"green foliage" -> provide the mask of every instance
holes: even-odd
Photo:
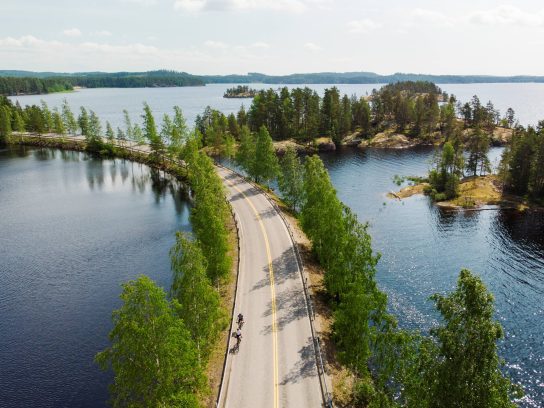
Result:
[[[460,272],[456,290],[447,297],[437,294],[432,297],[445,323],[431,331],[437,341],[441,358],[437,370],[437,379],[434,390],[432,406],[437,407],[516,407],[514,403],[510,402],[510,397],[515,390],[510,381],[502,373],[500,369],[501,363],[497,354],[497,341],[503,337],[503,331],[500,323],[494,320],[493,296],[489,293],[481,279],[465,269]]]
[[[104,371],[110,368],[114,371],[114,382],[110,385],[111,403],[113,407],[157,407],[161,406],[182,407],[198,407],[196,393],[204,388],[204,377],[197,360],[197,354],[189,332],[175,312],[179,307],[176,301],[169,303],[163,290],[147,277],[142,276],[123,285],[123,291],[120,297],[123,302],[121,308],[113,312],[113,328],[109,335],[112,345],[96,355],[96,361]]]
[[[6,139],[10,136],[12,130],[11,125],[11,112],[8,106],[0,106],[0,146],[2,146],[6,143]]]
[[[87,136],[89,129],[89,118],[87,110],[84,107],[80,107],[80,114],[78,118],[78,123],[81,133],[82,134],[80,135]]]
[[[69,134],[76,135],[78,128],[78,123],[75,118],[66,99],[63,99],[61,114],[65,129]]]
[[[441,201],[453,198],[458,195],[459,182],[463,167],[463,156],[460,149],[456,150],[451,142],[446,142],[443,147],[442,151],[439,156],[435,159],[435,167],[429,173],[429,182],[432,188],[430,194],[435,201]]]
[[[490,144],[489,136],[478,128],[476,128],[472,133],[465,146],[468,154],[465,167],[471,175],[476,176],[479,171],[480,176],[491,171],[490,164],[488,157],[488,153]]]
[[[153,153],[156,154],[163,154],[165,146],[161,137],[157,130],[154,117],[152,113],[151,109],[147,103],[144,103],[144,113],[142,114],[143,124],[143,135],[149,144]]]
[[[503,154],[500,173],[504,183],[505,189],[519,195],[524,195],[528,194],[532,199],[539,200],[544,200],[544,127],[540,126],[536,128],[530,127],[526,129],[519,127],[515,129],[510,146],[506,148]]]
[[[268,131],[264,126],[262,126],[256,136],[255,156],[254,160],[252,176],[256,182],[264,182],[266,183],[278,176],[279,168],[278,160],[274,148],[272,140]]]
[[[188,165],[190,184],[194,193],[195,201],[190,215],[194,233],[200,242],[203,253],[208,262],[207,269],[208,276],[215,284],[220,279],[227,277],[231,266],[231,260],[228,254],[229,248],[227,222],[229,215],[229,208],[225,199],[222,181],[217,174],[211,159],[199,150],[199,135],[195,134],[188,141],[184,153],[184,157]]]
[[[59,113],[57,108],[54,108],[52,115],[53,122],[53,126],[52,130],[54,134],[55,133],[59,135],[65,135],[66,133],[66,129],[60,113]]]
[[[171,296],[179,302],[178,314],[187,327],[196,346],[200,365],[204,366],[210,350],[217,338],[219,332],[225,327],[226,319],[226,314],[221,308],[219,295],[213,287],[206,274],[206,262],[198,241],[193,242],[183,233],[177,232],[176,237],[176,242],[170,251],[173,279],[171,290]]]
[[[235,156],[236,162],[247,174],[251,176],[254,174],[255,152],[255,137],[250,131],[248,127],[244,125],[241,127],[239,148],[238,149]]]
[[[294,148],[289,146],[286,151],[280,162],[280,174],[278,178],[278,185],[285,201],[293,210],[297,210],[303,199],[304,189],[304,168]]]

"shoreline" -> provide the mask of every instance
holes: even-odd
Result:
[[[210,358],[205,371],[210,393],[198,396],[204,407],[212,408],[216,406],[216,400],[220,391],[223,369],[228,351],[228,343],[230,335],[230,325],[219,333],[217,341],[210,353]],[[146,150],[147,145],[134,145],[123,146],[115,144],[115,153],[112,157],[97,156],[106,159],[115,158],[137,162],[163,171],[184,182],[188,181],[186,168],[183,164],[170,159],[164,161],[165,157],[153,158],[150,150]],[[55,134],[40,134],[26,133],[13,133],[7,140],[6,146],[27,146],[41,148],[49,148],[72,151],[86,152],[86,143],[84,137],[78,136],[62,136]],[[231,244],[232,267],[229,279],[220,285],[219,292],[222,306],[229,312],[234,311],[239,257],[239,237],[237,224],[231,208],[228,228],[230,233],[229,240]]]
[[[436,202],[432,204],[444,210],[470,211],[499,210],[514,210],[522,212],[527,211],[543,211],[544,207],[537,203],[526,200],[522,197],[502,192],[500,181],[496,175],[488,175],[484,176],[473,176],[464,178],[460,183],[459,192],[459,196],[453,199]],[[425,188],[429,186],[429,183],[418,183],[414,185],[407,186],[396,192],[391,191],[385,195],[391,199],[396,199],[400,201],[403,199],[418,195],[425,195]],[[488,208],[491,206],[495,208]]]

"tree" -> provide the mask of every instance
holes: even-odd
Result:
[[[189,135],[189,130],[182,112],[181,108],[178,106],[174,106],[174,114],[170,150],[174,153],[180,154],[181,150]]]
[[[76,135],[78,128],[78,124],[65,97],[62,104],[61,114],[65,129],[69,134]]]
[[[234,114],[232,113],[228,115],[228,130],[231,136],[232,135],[235,139],[239,138],[240,132],[240,127],[236,118]]]
[[[196,346],[200,365],[204,366],[209,352],[225,322],[225,314],[221,307],[219,295],[212,286],[210,281],[206,274],[206,262],[198,241],[192,241],[184,234],[179,231],[176,235],[176,242],[170,251],[170,255],[173,274],[173,279],[171,291],[171,296],[179,302],[178,315],[184,322]]]
[[[113,145],[115,138],[115,133],[109,121],[106,121],[106,138],[111,145]]]
[[[130,141],[134,141],[133,128],[129,114],[127,110],[123,110],[123,111],[125,126],[125,132],[126,138]]]
[[[493,296],[488,291],[480,278],[472,274],[469,270],[463,269],[460,273],[455,291],[447,296],[436,294],[432,297],[445,322],[431,331],[439,346],[440,363],[437,371],[438,375],[434,392],[433,407],[485,407],[494,408],[514,407],[517,405],[510,401],[510,397],[515,390],[509,379],[504,376],[500,369],[501,363],[497,353],[497,343],[504,335],[500,323],[494,320]]]
[[[304,168],[294,148],[289,146],[286,151],[280,162],[280,174],[278,180],[279,189],[282,193],[284,199],[291,208],[296,211],[299,206],[302,202],[304,190]]]
[[[46,131],[50,132],[53,130],[54,126],[53,120],[53,116],[51,112],[48,107],[47,103],[45,101],[41,100],[41,113],[42,115],[45,128]]]
[[[57,108],[54,108],[52,115],[53,126],[52,131],[57,134],[61,135],[65,135],[66,133],[66,129],[60,113],[59,113]]]
[[[249,176],[253,177],[254,172],[255,156],[255,137],[250,131],[248,127],[244,125],[241,127],[240,136],[240,141],[238,150],[237,150],[235,158],[236,162]]]
[[[89,118],[87,110],[83,107],[80,107],[80,114],[78,118],[78,124],[81,131],[81,135],[86,136],[89,130]]]
[[[253,176],[256,182],[262,182],[266,183],[275,178],[278,174],[278,167],[279,169],[278,160],[274,148],[272,140],[268,131],[263,125],[257,134],[255,152],[255,160]]]
[[[12,129],[11,126],[11,113],[9,107],[0,105],[0,146],[5,145],[7,139],[11,134]]]
[[[434,190],[432,194],[434,200],[439,201],[456,197],[458,193],[459,182],[463,167],[463,157],[460,148],[455,149],[451,142],[446,142],[438,159],[436,160],[435,169],[431,170],[429,174],[429,181],[431,186]]]
[[[490,163],[487,155],[489,150],[489,136],[477,127],[476,127],[469,138],[466,147],[468,154],[465,168],[474,176],[476,176],[479,170],[480,175],[491,171]]]
[[[515,111],[510,107],[509,107],[506,112],[505,117],[506,122],[508,126],[508,128],[512,128],[515,122]]]
[[[195,394],[203,387],[204,377],[197,359],[197,354],[189,332],[174,311],[180,308],[175,299],[171,304],[167,301],[165,292],[146,276],[141,276],[137,279],[124,284],[121,299],[123,303],[120,309],[112,312],[113,328],[109,335],[112,345],[96,355],[95,360],[103,370],[112,369],[114,374],[114,382],[110,385],[111,403],[113,407],[199,407]]]
[[[17,109],[13,111],[13,130],[17,132],[23,132],[27,129],[26,128],[25,122],[22,116]]]
[[[144,112],[142,116],[143,122],[143,132],[144,138],[148,141],[152,151],[155,154],[162,154],[164,150],[164,144],[162,139],[157,130],[154,118],[151,109],[147,103],[144,103]]]

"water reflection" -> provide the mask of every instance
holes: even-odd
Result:
[[[0,407],[104,407],[108,398],[107,386],[112,375],[103,373],[93,362],[93,356],[108,345],[108,333],[111,329],[111,312],[120,306],[121,284],[143,273],[165,288],[170,287],[171,273],[168,252],[175,240],[175,231],[190,231],[188,202],[183,202],[183,185],[167,175],[151,171],[148,167],[117,160],[100,160],[78,153],[14,147],[0,152],[0,205],[2,217],[0,223],[0,362]],[[133,189],[131,178],[143,184],[142,189]]]

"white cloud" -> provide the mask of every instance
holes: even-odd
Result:
[[[309,42],[304,44],[304,47],[309,50],[314,52],[322,50],[322,48],[316,44],[311,42]]]
[[[476,11],[468,15],[467,18],[469,22],[477,24],[498,25],[517,25],[534,27],[539,26],[544,26],[544,12],[542,11],[536,13],[526,12],[514,6],[508,5],[502,5],[493,9]]]
[[[411,26],[425,24],[425,25],[446,26],[451,26],[455,24],[455,20],[438,11],[416,8],[410,12],[408,23],[407,25]]]
[[[255,48],[266,49],[270,48],[270,45],[264,42],[256,42],[250,45],[252,46],[250,47]]]
[[[119,0],[123,3],[128,3],[137,4],[143,6],[151,6],[157,4],[157,0]]]
[[[99,30],[101,31],[96,31],[92,33],[92,35],[97,36],[103,37],[107,37],[112,36],[112,33],[110,31],[104,30]]]
[[[205,41],[204,45],[207,47],[214,49],[219,49],[224,50],[228,48],[229,48],[229,46],[223,42],[217,41],[207,40],[209,41]]]
[[[70,28],[72,29],[67,29],[63,30],[62,34],[68,37],[78,37],[82,35],[82,33],[79,29],[75,28]]]
[[[348,28],[350,32],[355,33],[366,33],[381,27],[381,24],[370,19],[367,18],[359,20],[355,20],[348,22]]]
[[[325,8],[332,0],[176,0],[173,7],[177,10],[193,12],[202,11],[234,11],[257,10],[267,10],[293,12],[301,12],[313,7]]]

